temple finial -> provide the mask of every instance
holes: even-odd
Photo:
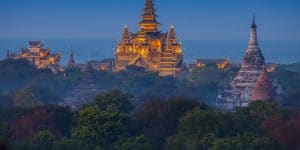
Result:
[[[174,27],[174,25],[171,25],[170,28],[170,30],[168,34],[168,42],[169,44],[173,43],[177,43],[177,37]]]
[[[250,37],[249,46],[258,46],[257,31],[257,27],[255,18],[255,14],[253,14],[253,21],[251,26],[251,30]]]
[[[122,36],[122,42],[124,43],[128,43],[130,39],[130,33],[129,33],[127,24],[125,24]]]
[[[256,16],[254,12],[253,14],[253,19],[252,23],[251,28],[257,28],[256,21]]]

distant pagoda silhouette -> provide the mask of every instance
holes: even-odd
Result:
[[[83,76],[81,80],[75,88],[64,98],[64,102],[63,105],[65,105],[69,106],[74,109],[76,109],[80,107],[81,105],[85,104],[90,103],[99,91],[99,89],[96,84],[95,81],[95,79],[93,75],[93,70],[92,66],[90,62],[89,61],[86,68],[83,72]]]
[[[68,67],[71,68],[75,67],[75,64],[74,55],[72,47],[69,54]]]

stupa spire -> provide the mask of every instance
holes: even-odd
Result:
[[[68,67],[71,68],[75,66],[74,55],[72,47],[72,45],[70,51],[69,56]]]
[[[168,36],[168,43],[177,43],[177,37],[174,26],[172,25],[171,24],[170,29]]]
[[[275,98],[276,94],[276,93],[270,80],[269,79],[267,70],[265,66],[263,64],[262,69],[262,70],[260,74],[252,95],[252,101],[258,101],[269,100],[273,100]]]
[[[130,39],[128,28],[129,27],[125,24],[124,30],[122,36],[122,42],[124,43],[128,43]]]
[[[157,15],[156,15],[155,11],[157,10],[154,7],[153,0],[145,0],[145,3],[144,12],[141,17],[142,19],[143,20],[139,23],[140,25],[141,30],[144,30],[146,32],[156,32],[158,31],[158,27],[159,23],[156,20]]]
[[[251,27],[251,31],[250,36],[249,46],[258,46],[257,31],[257,27],[255,18],[255,14],[253,14],[253,19]]]

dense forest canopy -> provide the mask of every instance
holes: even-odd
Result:
[[[128,71],[116,72],[109,72],[93,70],[92,75],[95,79],[95,83],[102,91],[87,104],[76,110],[72,110],[68,107],[59,105],[68,92],[73,91],[85,74],[78,68],[71,68],[56,74],[47,69],[39,70],[25,60],[5,60],[0,62],[0,149],[6,147],[10,149],[47,149],[51,150],[68,149],[119,149],[130,150],[135,149],[139,150],[150,149],[190,150],[199,149],[279,149],[300,149],[300,127],[300,84],[300,64],[280,65],[277,70],[270,74],[271,80],[278,80],[284,91],[281,101],[276,103],[271,101],[251,103],[249,107],[239,108],[232,112],[221,112],[215,108],[215,99],[220,88],[227,86],[232,78],[237,73],[238,68],[233,66],[226,70],[220,70],[214,65],[208,65],[203,68],[194,70],[185,78],[181,80],[170,77],[159,77],[157,73],[149,72],[134,66],[129,66]]]

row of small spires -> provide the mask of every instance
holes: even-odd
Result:
[[[175,32],[174,25],[171,25],[170,27],[170,31],[168,33],[168,42],[175,43],[170,41],[173,41],[175,40],[176,43],[177,37],[177,36]],[[122,42],[128,42],[130,38],[130,34],[128,30],[128,26],[125,24],[124,30],[122,36]],[[140,33],[139,31],[139,36],[144,37],[145,35],[145,31],[144,31],[141,29]]]

